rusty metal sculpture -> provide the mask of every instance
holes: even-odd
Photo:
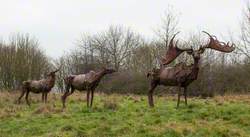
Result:
[[[107,74],[112,74],[110,73],[117,72],[113,69],[111,69],[103,68],[100,72],[90,71],[89,73],[77,75],[70,75],[66,77],[64,79],[66,87],[66,91],[62,97],[63,108],[65,108],[65,104],[66,98],[70,95],[76,90],[82,91],[83,90],[87,90],[87,107],[91,107],[93,102],[94,92],[95,89],[98,85],[103,76]],[[91,97],[89,100],[89,95],[91,91]]]
[[[39,80],[33,80],[23,81],[22,86],[22,92],[19,98],[18,99],[18,103],[20,103],[21,99],[24,95],[26,92],[25,100],[26,98],[26,102],[30,107],[29,99],[28,101],[28,96],[30,92],[37,93],[42,93],[42,101],[47,102],[47,95],[51,90],[54,86],[56,77],[55,73],[59,71],[60,68],[56,70],[51,72],[47,75],[47,78]]]
[[[168,67],[157,69],[152,69],[154,70],[148,72],[147,77],[151,77],[151,87],[148,93],[148,98],[149,104],[152,108],[154,106],[153,99],[153,92],[157,85],[172,86],[178,86],[179,88],[178,97],[177,107],[178,109],[180,100],[181,92],[181,88],[185,88],[184,89],[185,104],[187,105],[187,87],[188,87],[190,83],[197,79],[199,70],[199,65],[200,55],[204,52],[206,48],[208,48],[227,53],[231,52],[235,49],[233,44],[230,45],[229,42],[227,44],[223,42],[221,42],[215,37],[204,31],[202,32],[206,33],[209,37],[209,43],[204,46],[201,46],[198,50],[194,50],[191,48],[185,49],[181,49],[177,47],[177,43],[178,41],[174,43],[174,39],[177,34],[174,35],[171,40],[169,45],[169,49],[167,51],[165,56],[162,60],[162,65],[166,65],[170,64],[173,60],[181,54],[181,53],[186,52],[190,55],[192,55],[194,62],[195,63],[191,65],[187,65],[184,63],[180,63],[173,67]]]

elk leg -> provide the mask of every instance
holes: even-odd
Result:
[[[90,91],[88,89],[87,91],[87,107],[89,107],[89,95]]]
[[[74,93],[75,89],[72,87],[71,86],[71,90],[69,94],[68,92],[65,98],[69,96]]]
[[[152,83],[151,82],[151,87],[148,93],[148,99],[149,105],[150,107],[154,107],[153,98],[153,92],[157,85],[158,84]]]
[[[187,105],[187,87],[184,87],[184,91],[185,101],[185,105]]]
[[[93,100],[94,96],[94,90],[91,90],[91,100],[90,107],[92,107]]]
[[[181,87],[179,87],[178,95],[177,108],[179,108],[180,99],[181,93]]]
[[[71,89],[70,94],[69,92],[67,93],[65,98],[69,96],[74,93],[75,90],[72,86]]]
[[[42,93],[42,102],[44,102],[44,93]]]
[[[67,90],[62,97],[61,96],[63,107],[64,109],[65,107],[65,103],[67,93],[68,94]]]
[[[68,85],[66,88],[66,92],[64,94],[61,98],[62,99],[63,107],[63,108],[67,107],[65,106],[65,102],[68,95],[69,96],[71,93],[72,95],[72,89],[70,94],[70,90],[69,92],[70,88]]]
[[[71,87],[71,91],[70,94],[66,95],[68,96],[74,93],[75,89],[74,87]]]
[[[44,93],[44,98],[46,104],[47,102],[47,94],[49,93]]]
[[[24,95],[26,91],[24,90],[22,90],[22,92],[19,98],[18,99],[18,104],[20,104],[21,99]]]
[[[69,92],[69,86],[67,85],[66,87],[66,91],[61,98],[62,100],[63,108],[67,107],[65,105],[65,103],[67,95]]]
[[[28,99],[29,91],[26,92],[25,100],[26,98],[26,103],[30,106],[29,100]]]

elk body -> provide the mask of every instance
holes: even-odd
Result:
[[[66,98],[70,95],[76,90],[83,91],[83,90],[87,90],[87,107],[91,107],[93,102],[94,95],[94,91],[95,89],[98,85],[100,81],[106,74],[110,74],[117,71],[113,70],[115,69],[111,69],[103,68],[100,72],[90,71],[89,73],[77,75],[70,75],[66,77],[65,77],[64,81],[66,86],[66,91],[62,97],[63,108],[65,108],[65,104]],[[90,94],[91,92],[91,96],[90,98]]]
[[[163,67],[159,69],[153,69],[152,71],[148,72],[147,77],[151,77],[151,85],[150,89],[148,93],[148,98],[149,104],[152,108],[154,106],[153,99],[153,94],[154,90],[158,85],[171,86],[175,86],[179,87],[178,97],[177,108],[179,107],[180,98],[181,94],[181,88],[185,88],[184,89],[185,104],[187,105],[187,88],[193,81],[197,79],[199,70],[199,66],[200,56],[204,52],[206,48],[208,48],[228,53],[233,51],[234,50],[233,43],[230,47],[229,43],[225,44],[224,42],[219,42],[215,36],[211,36],[209,33],[202,31],[205,33],[209,35],[210,40],[208,44],[204,46],[202,46],[197,50],[193,50],[192,48],[186,49],[181,49],[177,47],[177,41],[174,45],[173,41],[176,34],[173,37],[170,42],[168,52],[167,50],[166,55],[162,60],[162,65],[166,65],[170,63],[177,57],[182,53],[185,51],[189,54],[193,56],[194,64],[190,65],[186,65],[185,63],[180,63],[173,67]]]
[[[59,69],[58,69],[54,71],[49,73],[45,79],[37,80],[33,80],[23,81],[22,86],[22,92],[19,98],[18,99],[18,103],[20,103],[21,99],[24,95],[26,93],[25,99],[27,104],[30,105],[28,98],[30,92],[37,93],[42,93],[42,101],[47,102],[47,95],[51,90],[54,86],[56,77],[55,73],[59,71]]]

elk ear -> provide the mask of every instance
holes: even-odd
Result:
[[[47,73],[46,72],[45,77],[49,77],[51,74],[52,73]]]
[[[191,50],[186,51],[187,54],[192,55],[193,51]]]
[[[146,76],[147,76],[147,79],[150,75],[150,72],[148,72]]]
[[[104,66],[103,65],[101,69],[103,70],[105,70],[108,69]]]
[[[199,51],[200,54],[203,54],[205,50],[205,48],[200,48]]]

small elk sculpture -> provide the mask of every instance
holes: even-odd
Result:
[[[185,49],[181,49],[177,47],[178,40],[174,45],[174,41],[173,43],[175,37],[178,33],[173,36],[169,44],[169,48],[166,53],[165,57],[162,60],[162,65],[167,65],[173,61],[178,56],[185,51],[190,55],[192,55],[194,62],[195,63],[191,65],[187,65],[184,63],[180,63],[173,67],[168,67],[157,69],[152,69],[154,70],[148,72],[147,77],[151,77],[151,87],[148,93],[148,98],[149,104],[152,108],[154,106],[153,99],[153,92],[157,85],[172,86],[178,86],[179,88],[178,97],[177,107],[178,109],[180,100],[181,92],[181,88],[185,88],[184,89],[185,104],[187,105],[187,87],[188,87],[190,83],[197,79],[199,70],[199,65],[200,55],[208,48],[227,53],[232,52],[235,48],[234,49],[234,44],[229,45],[229,41],[227,44],[218,40],[217,40],[216,36],[213,36],[208,33],[204,31],[202,32],[206,33],[209,37],[209,43],[204,46],[199,46],[201,47],[197,50],[193,50],[192,48]]]
[[[64,82],[66,86],[66,91],[62,97],[63,108],[65,108],[65,104],[66,98],[74,92],[74,90],[80,90],[78,91],[87,90],[87,107],[91,107],[93,102],[94,95],[94,91],[95,89],[98,85],[100,81],[104,75],[109,74],[116,72],[114,69],[110,69],[104,68],[99,72],[91,71],[89,73],[77,75],[70,75],[66,77],[65,76]],[[91,91],[91,97],[89,100],[89,95]]]
[[[28,98],[29,92],[37,93],[42,93],[42,102],[43,100],[45,104],[47,101],[47,95],[51,90],[54,86],[56,77],[55,73],[59,71],[60,70],[60,66],[58,69],[49,73],[45,79],[37,80],[33,80],[23,81],[22,86],[22,92],[19,98],[18,99],[18,103],[20,103],[21,99],[24,95],[26,92],[25,100],[26,98],[26,102],[30,107],[30,104]]]

